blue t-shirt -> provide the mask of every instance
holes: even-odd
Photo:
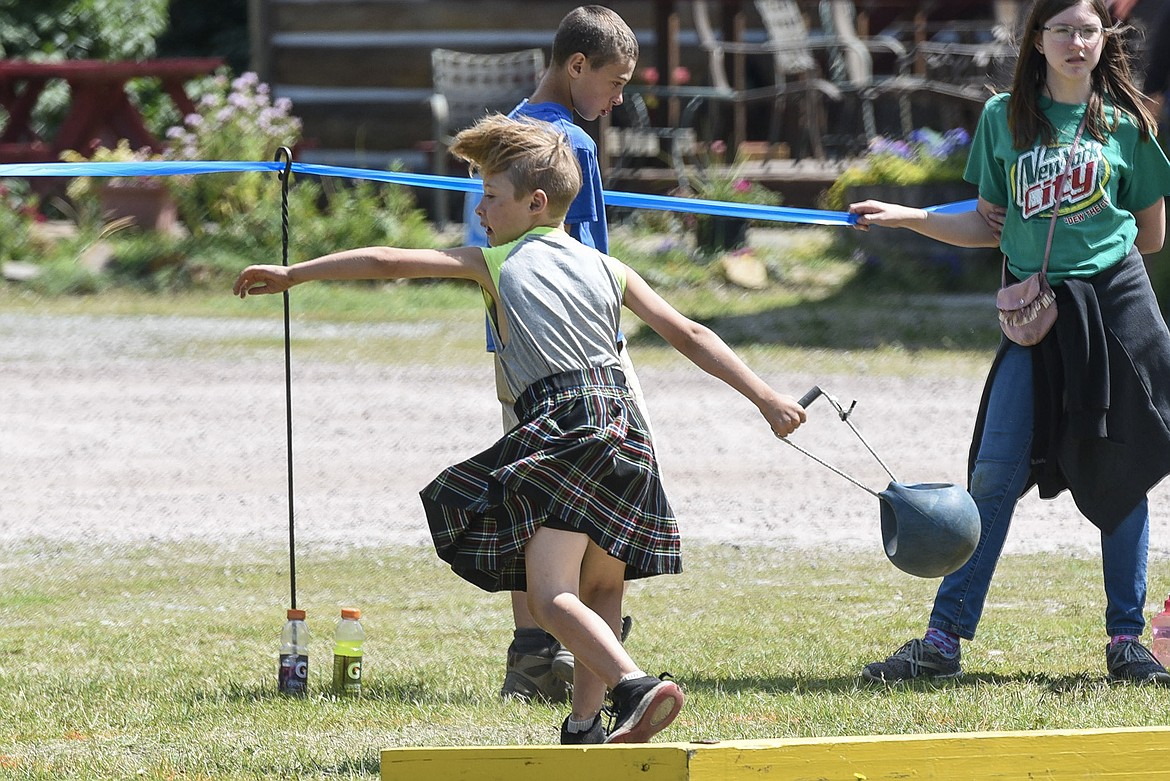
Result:
[[[549,102],[532,104],[526,99],[511,111],[508,117],[517,118],[523,117],[549,122],[568,138],[581,166],[582,174],[582,187],[569,208],[565,220],[568,233],[582,243],[608,254],[608,231],[604,205],[603,190],[596,142],[579,126],[574,123],[571,111],[561,104]],[[473,193],[465,197],[464,216],[466,244],[470,246],[487,246],[487,240],[474,211],[480,200],[479,194]]]

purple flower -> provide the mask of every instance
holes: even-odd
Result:
[[[944,137],[959,147],[970,145],[971,139],[969,134],[964,128],[955,128],[948,131]]]
[[[933,132],[926,129],[917,129],[912,132],[909,137],[910,142],[918,144],[932,144],[934,136]]]
[[[907,142],[899,140],[890,142],[888,147],[885,151],[889,153],[905,159],[910,159],[913,155],[913,149]]]
[[[249,91],[259,83],[259,78],[257,73],[249,71],[242,74],[230,83],[233,89],[239,91]]]

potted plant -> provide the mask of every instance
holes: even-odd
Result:
[[[914,131],[906,141],[877,136],[870,141],[866,155],[860,164],[846,169],[828,190],[827,208],[840,210],[846,208],[848,203],[871,198],[918,206],[929,206],[951,201],[975,198],[975,187],[963,180],[971,139],[965,130],[958,128],[942,133],[926,128]]]
[[[124,219],[142,229],[171,232],[177,224],[177,209],[168,189],[159,177],[144,176],[102,178],[88,177],[76,177],[68,186],[67,193],[74,202],[97,197],[103,218],[114,220]],[[76,151],[68,150],[62,153],[61,159],[67,162],[141,162],[163,159],[146,147],[134,151],[126,139],[121,139],[114,148],[100,146],[95,149],[91,157],[87,158]]]
[[[869,142],[867,154],[860,163],[845,170],[828,190],[825,199],[826,208],[843,211],[851,203],[871,199],[920,207],[932,206],[977,198],[977,188],[963,179],[971,142],[970,135],[960,127],[943,133],[925,128],[914,131],[906,140],[877,137]],[[956,280],[964,275],[964,268],[968,261],[980,261],[995,255],[995,251],[954,247],[907,230],[878,229],[865,232],[851,232],[851,239],[867,263],[878,264],[890,257],[920,259],[936,267],[945,266],[948,275]]]
[[[713,201],[770,205],[780,205],[781,196],[745,176],[744,169],[747,160],[739,153],[731,166],[722,165],[727,149],[726,143],[717,139],[708,146],[703,163],[695,173],[690,188],[694,197]],[[744,218],[709,215],[695,215],[696,244],[701,253],[710,254],[743,248],[746,244],[746,232],[751,220]]]

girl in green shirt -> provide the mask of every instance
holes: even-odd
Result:
[[[1060,311],[1056,324],[1040,344],[1028,348],[1002,339],[986,384],[972,444],[969,487],[982,516],[982,540],[966,565],[941,581],[924,637],[911,640],[886,660],[867,665],[861,674],[866,680],[888,683],[922,677],[941,679],[960,677],[960,639],[973,640],[1017,500],[1034,483],[1044,499],[1069,489],[1080,511],[1101,530],[1105,595],[1106,665],[1110,679],[1170,685],[1170,675],[1142,644],[1148,546],[1148,490],[1170,472],[1170,392],[1165,389],[1170,370],[1170,335],[1158,310],[1140,255],[1160,250],[1165,236],[1164,195],[1170,192],[1170,164],[1156,142],[1156,124],[1132,80],[1120,28],[1114,26],[1103,0],[1036,0],[1027,19],[1011,92],[988,100],[976,132],[965,177],[980,188],[977,210],[949,215],[871,200],[850,205],[858,229],[902,227],[957,246],[1001,246],[1009,273],[1021,279],[1041,269],[1054,209],[1057,215],[1048,270]],[[1074,138],[1083,119],[1084,132],[1072,153]]]

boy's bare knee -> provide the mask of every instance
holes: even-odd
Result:
[[[534,620],[543,628],[548,631],[550,624],[555,622],[557,616],[564,611],[558,603],[559,598],[566,595],[559,593],[542,593],[529,591],[527,599],[528,609]]]

